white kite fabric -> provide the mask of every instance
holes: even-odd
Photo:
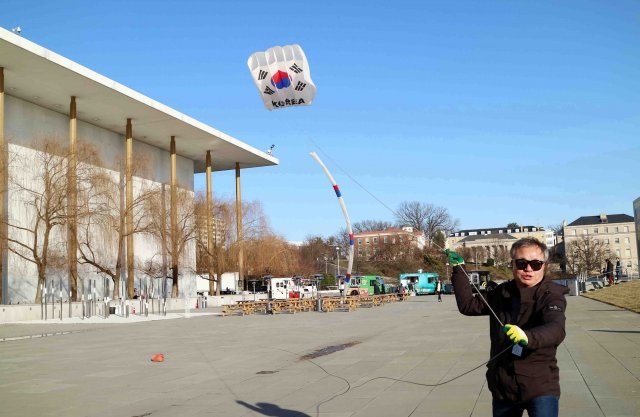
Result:
[[[331,174],[315,152],[311,152],[310,154],[321,166],[332,185],[336,195],[338,198],[347,226],[349,238],[348,266],[345,281],[347,285],[350,281],[354,256],[354,237],[350,219],[342,195],[338,186]],[[345,290],[343,294],[347,294]]]
[[[277,46],[270,48],[264,52],[255,52],[249,58],[247,63],[255,83],[263,100],[265,107],[269,110],[294,106],[310,105],[315,97],[316,88],[312,81],[309,67],[304,52],[298,44],[293,45]]]

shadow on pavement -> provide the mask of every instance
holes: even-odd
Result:
[[[267,416],[286,417],[311,417],[309,415],[299,411],[280,408],[280,407],[274,404],[259,402],[255,406],[240,400],[236,400],[237,403],[244,406],[249,409],[259,413]]]

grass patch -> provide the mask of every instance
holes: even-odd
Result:
[[[607,287],[599,290],[591,291],[582,294],[582,296],[599,301],[622,308],[638,313],[640,313],[640,280],[633,280],[635,281],[622,282],[612,287]]]

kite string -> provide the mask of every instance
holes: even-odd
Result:
[[[354,178],[345,170],[312,139],[308,138],[310,142],[314,144],[323,155],[324,155],[346,175],[361,188],[392,213],[396,218],[398,217],[397,213],[371,192]],[[478,295],[490,311],[493,316],[503,328],[504,324],[499,318],[479,289],[463,267],[461,269],[468,279],[470,283],[476,290]],[[335,181],[324,165],[317,156],[313,157],[320,163],[332,182],[335,183]],[[447,250],[432,241],[429,243],[443,251]],[[352,236],[352,232],[349,228],[350,240]],[[352,250],[351,245],[349,250]],[[349,267],[349,272],[351,271]],[[312,155],[316,153],[312,153]]]
[[[372,193],[365,187],[361,184],[344,169],[313,140],[314,139],[309,138],[309,141],[325,156],[345,174],[349,178],[355,183],[363,190],[367,193],[393,214],[394,216],[398,217],[398,214],[380,199]]]

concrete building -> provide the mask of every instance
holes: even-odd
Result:
[[[472,255],[470,261],[481,263],[485,262],[490,258],[495,260],[499,263],[506,263],[510,260],[509,251],[512,244],[519,239],[526,237],[533,237],[544,243],[550,248],[555,245],[555,233],[536,226],[518,226],[516,227],[492,228],[472,229],[451,232],[447,238],[447,247],[452,250],[459,251],[463,248],[469,248],[467,256]]]
[[[278,165],[277,159],[207,125],[67,59],[0,27],[0,145],[4,151],[2,157],[0,216],[2,248],[8,245],[15,249],[30,239],[28,229],[32,228],[37,211],[30,196],[44,191],[37,177],[43,175],[41,142],[49,141],[67,150],[65,154],[55,155],[53,159],[67,164],[63,176],[67,183],[64,217],[51,231],[49,242],[58,263],[46,271],[46,284],[77,300],[89,281],[98,282],[95,288],[100,292],[111,291],[109,282],[91,266],[78,264],[78,202],[87,188],[77,171],[83,164],[75,164],[81,146],[88,145],[97,151],[100,163],[92,168],[122,183],[120,207],[130,207],[145,187],[162,193],[162,206],[166,204],[167,224],[175,224],[178,215],[177,197],[185,193],[193,198],[194,174],[207,172],[207,199],[211,200],[211,171],[236,170],[236,197],[240,201],[240,171],[247,168]],[[123,259],[123,279],[128,286],[139,285],[144,278],[144,264],[161,261],[166,271],[179,262],[182,270],[179,280],[189,281],[190,271],[195,271],[195,243],[189,243],[179,259],[168,258],[166,244],[148,234],[127,234]],[[21,256],[16,250],[3,250],[0,256],[2,303],[33,302],[42,287],[33,257],[25,246]],[[109,228],[103,230],[91,229],[91,234],[98,233],[96,253],[113,258],[116,254]],[[124,221],[126,230],[132,231],[140,213],[128,210]],[[238,260],[241,281],[243,277],[242,251]],[[182,285],[182,291],[195,291],[194,285]],[[146,169],[135,170],[136,164],[144,160]],[[33,236],[44,237],[41,232],[35,232]],[[241,213],[236,214],[241,226]],[[242,239],[240,226],[238,240]]]
[[[637,254],[638,258],[637,261],[640,266],[640,197],[633,201],[634,215],[635,222],[636,238],[636,246],[638,249]]]
[[[563,230],[566,256],[571,257],[570,251],[566,249],[574,242],[585,236],[592,237],[595,241],[604,246],[609,255],[610,259],[615,263],[616,258],[620,258],[623,274],[638,274],[638,242],[636,232],[636,225],[633,217],[625,214],[601,214],[594,216],[584,216],[579,218],[568,224],[564,225]]]
[[[354,234],[354,244],[355,256],[362,257],[369,259],[387,248],[398,247],[405,245],[409,248],[414,248],[422,250],[426,244],[426,239],[424,233],[407,226],[400,228],[390,228],[380,231],[374,231],[358,233]]]

